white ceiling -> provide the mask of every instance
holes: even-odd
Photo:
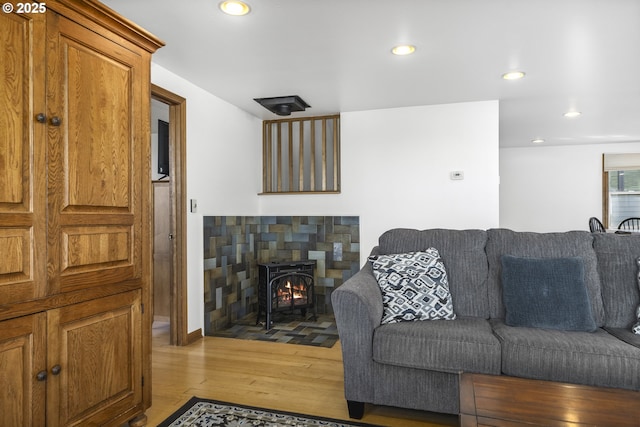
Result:
[[[256,103],[253,98],[296,95],[313,107],[295,117],[375,109],[498,99],[500,103],[500,146],[530,146],[532,138],[545,138],[545,145],[640,141],[640,0],[247,0],[253,10],[244,17],[226,16],[218,10],[219,0],[102,0],[107,5],[167,42],[154,56],[152,61],[261,119],[279,118]],[[415,54],[400,58],[389,53],[393,45],[411,43],[417,47]],[[520,81],[504,81],[500,77],[506,70],[523,70],[528,75]],[[564,112],[573,109],[584,113],[574,120],[563,117]]]

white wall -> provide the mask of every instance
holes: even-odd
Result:
[[[394,227],[403,227],[423,229],[437,227],[462,229],[497,227],[499,222],[498,153],[498,101],[478,102],[341,113],[341,194],[334,195],[276,196],[259,196],[259,214],[264,215],[360,215],[361,259],[362,264],[382,232]],[[453,182],[449,176],[451,171],[464,171],[465,180]]]
[[[602,219],[602,153],[640,152],[640,141],[627,143],[597,144],[547,147],[537,146],[522,148],[500,148],[500,226],[516,230],[544,232],[588,229],[588,220],[592,215]]]
[[[188,332],[203,327],[203,258],[203,215],[254,215],[256,211],[256,194],[260,191],[259,180],[262,165],[261,161],[262,121],[227,103],[156,64],[152,64],[151,79],[153,83],[186,99],[187,145],[186,152],[187,199],[198,199],[198,213],[187,213],[187,270],[188,292]]]

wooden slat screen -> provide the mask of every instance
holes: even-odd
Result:
[[[327,116],[263,121],[263,194],[284,193],[340,193],[340,143],[339,138],[340,115],[335,115]]]

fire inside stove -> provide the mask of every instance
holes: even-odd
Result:
[[[272,307],[274,308],[283,307],[294,307],[308,304],[310,287],[309,277],[300,273],[293,275],[288,275],[284,278],[278,280],[278,284],[275,291],[275,296]]]

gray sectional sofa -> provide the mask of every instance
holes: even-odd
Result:
[[[381,324],[383,309],[382,292],[369,263],[332,293],[332,301],[342,347],[345,395],[351,418],[362,418],[365,403],[455,414],[459,413],[459,372],[468,372],[512,376],[598,386],[640,390],[640,335],[631,333],[640,299],[638,280],[638,259],[640,255],[640,235],[624,235],[578,231],[559,233],[517,232],[505,229],[475,230],[457,230],[435,229],[428,230],[394,229],[383,234],[371,255],[396,254],[436,248],[446,268],[455,319],[407,321]],[[504,256],[540,259],[579,258],[581,263],[590,312],[596,327],[593,332],[507,325],[502,290]]]

